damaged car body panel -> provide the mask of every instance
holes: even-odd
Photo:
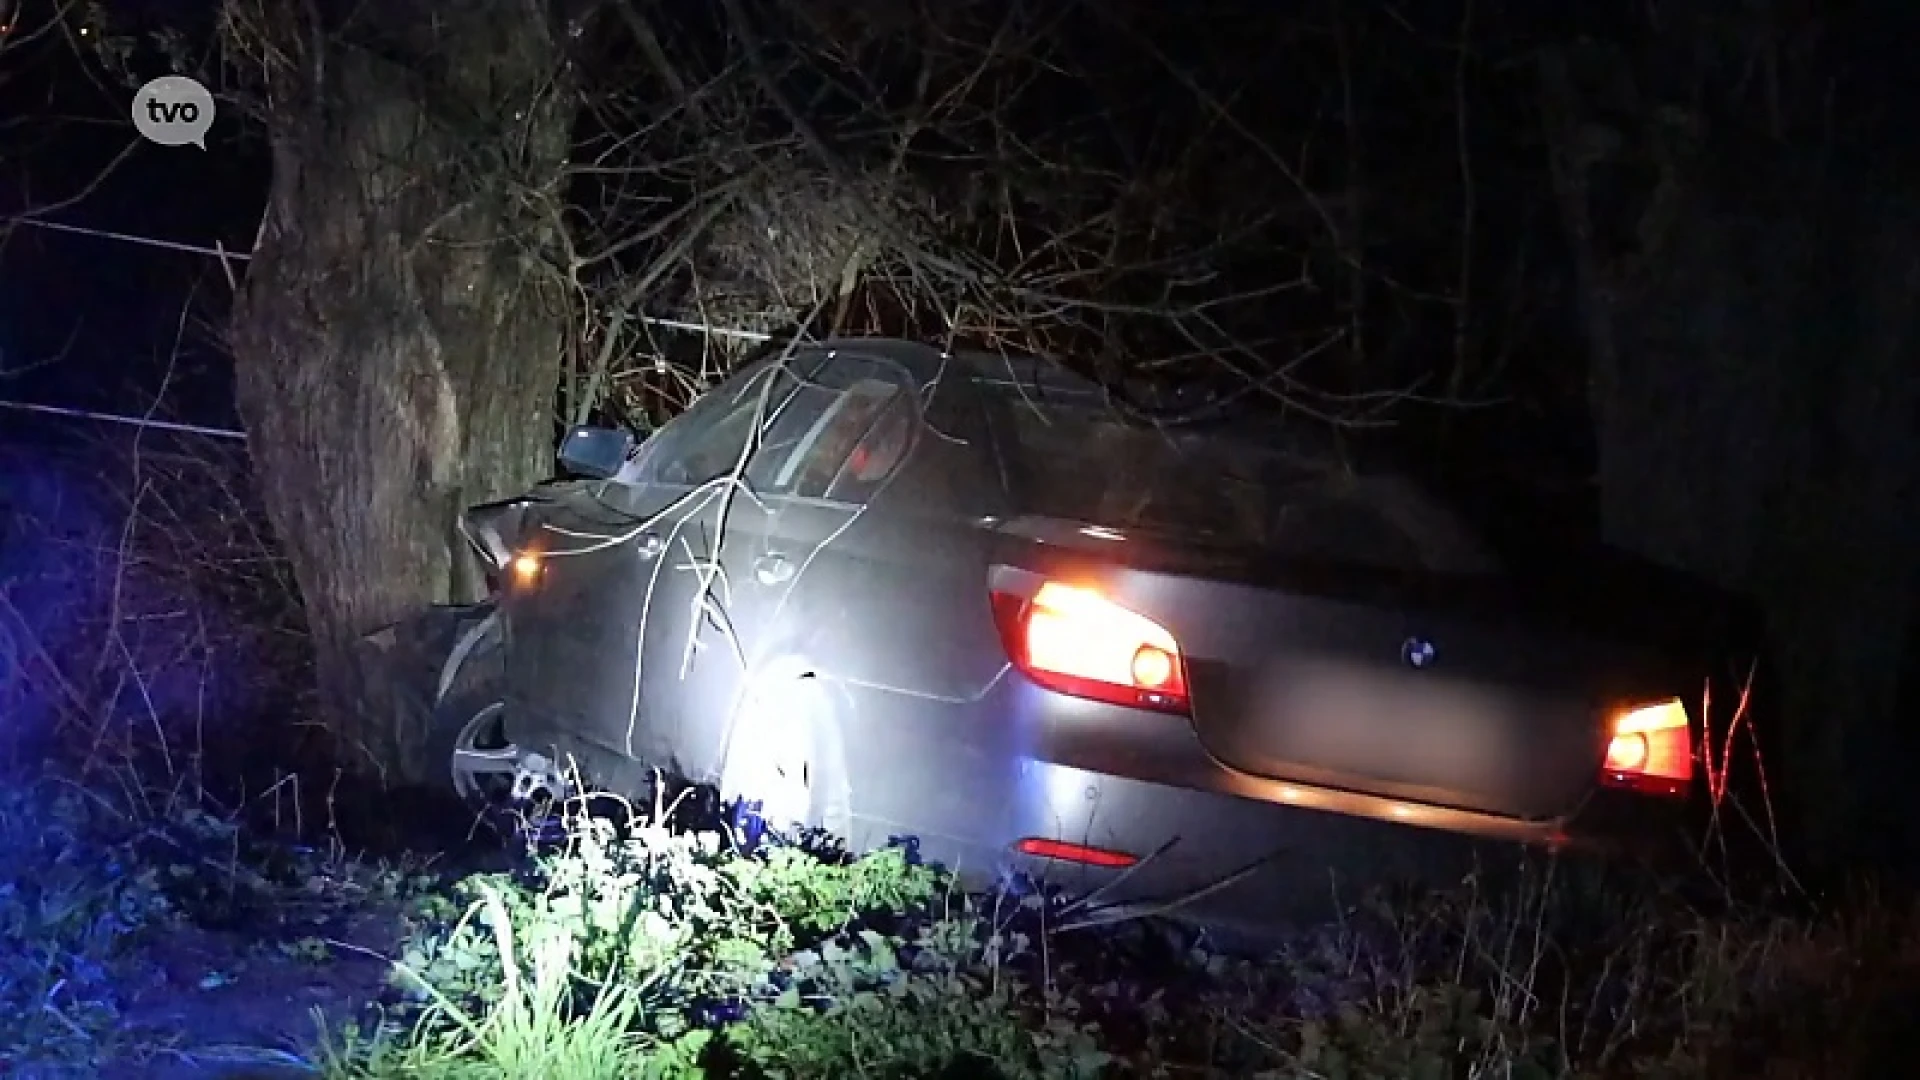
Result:
[[[1694,725],[1664,670],[1627,649],[1525,622],[1497,563],[1454,516],[1396,475],[1356,473],[1331,456],[1280,450],[1243,434],[1163,429],[1122,417],[1100,388],[1040,359],[958,354],[895,340],[854,340],[799,347],[748,365],[614,465],[600,436],[587,477],[474,512],[467,529],[497,577],[496,611],[467,632],[438,689],[455,762],[573,761],[592,783],[636,793],[656,767],[752,805],[769,825],[829,828],[858,852],[905,834],[965,875],[1064,871],[1114,905],[1164,907],[1208,923],[1256,925],[1286,912],[1302,872],[1383,863],[1390,847],[1615,839],[1622,806],[1629,844],[1645,837],[1640,817],[1663,825],[1692,786]],[[453,694],[452,666],[497,649],[499,677],[486,694]],[[486,720],[493,745],[465,751]]]

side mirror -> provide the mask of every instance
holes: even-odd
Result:
[[[557,459],[561,468],[571,474],[592,479],[607,479],[616,475],[625,463],[635,444],[634,437],[624,430],[589,427],[576,427],[569,431],[560,444]]]

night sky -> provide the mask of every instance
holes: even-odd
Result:
[[[163,381],[171,381],[157,414],[180,422],[235,427],[227,363],[209,343],[224,315],[228,285],[217,259],[126,242],[24,226],[13,228],[0,252],[0,343],[9,373],[38,361],[59,361],[0,382],[0,397],[135,414],[151,409]],[[55,224],[245,253],[250,249],[263,202],[267,173],[258,136],[245,137],[230,112],[216,123],[206,150],[155,146],[136,137],[127,114],[132,89],[81,71],[67,49],[50,47],[5,57],[7,79],[0,81],[0,116],[15,118],[24,137],[10,139],[0,171],[0,215],[9,215],[88,193],[74,204],[43,215]],[[135,57],[137,77],[165,73],[164,60]],[[154,5],[188,12],[197,5]],[[16,413],[0,423],[21,422]]]

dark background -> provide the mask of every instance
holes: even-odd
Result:
[[[138,415],[155,406],[171,420],[235,429],[230,368],[214,338],[231,293],[220,262],[209,256],[32,227],[10,229],[0,256],[0,347],[6,355],[5,397]],[[58,224],[244,253],[250,249],[264,201],[267,167],[260,140],[241,138],[230,115],[218,120],[207,149],[159,147],[136,139],[128,122],[72,125],[36,146],[0,189],[9,214],[90,188],[91,194],[46,218]],[[59,95],[50,108],[38,94],[21,94],[4,109],[14,116],[31,109],[101,110],[106,93],[88,80],[49,78]]]

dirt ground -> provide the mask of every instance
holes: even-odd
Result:
[[[356,1010],[382,992],[389,969],[383,958],[395,944],[395,921],[378,913],[353,917],[323,959],[260,950],[238,934],[196,931],[173,935],[152,952],[148,984],[130,990],[126,1019],[130,1044],[166,1045],[170,1051],[139,1061],[118,1062],[100,1074],[105,1078],[168,1080],[311,1075],[310,1054],[323,1022],[333,1027],[352,1019]]]

